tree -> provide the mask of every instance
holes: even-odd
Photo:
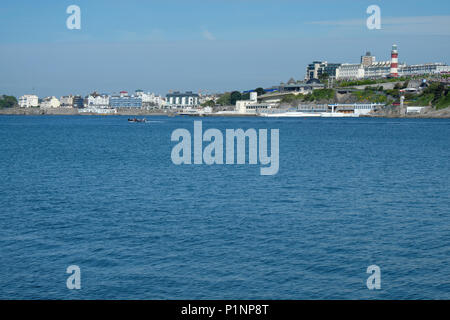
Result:
[[[215,104],[214,100],[209,100],[205,102],[201,105],[204,107],[214,107],[215,105]]]
[[[231,93],[227,92],[228,93],[224,93],[222,96],[221,95],[217,101],[217,104],[222,106],[226,106],[231,105]]]
[[[18,103],[16,98],[13,96],[2,95],[0,98],[0,109],[7,108],[11,108],[17,106]]]
[[[250,94],[248,91],[247,93],[243,93],[241,96],[241,100],[249,100],[250,98]]]
[[[242,96],[240,92],[238,91],[233,91],[231,94],[230,99],[230,103],[231,105],[235,105],[237,101],[242,99]]]
[[[258,96],[264,95],[265,94],[265,90],[261,87],[257,88],[253,91],[257,92]]]

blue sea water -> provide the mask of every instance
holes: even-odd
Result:
[[[0,299],[450,299],[450,120],[402,119],[275,119],[249,118],[202,118],[204,129],[268,128],[280,130],[280,170],[276,176],[262,176],[256,165],[175,166],[171,160],[171,132],[179,127],[193,131],[194,118],[151,117],[148,124],[128,124],[126,117],[0,116]],[[374,264],[381,268],[381,291],[371,291],[366,288],[367,267]],[[68,290],[66,269],[70,264],[81,267],[81,290]]]

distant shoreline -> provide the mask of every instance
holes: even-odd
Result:
[[[115,114],[84,112],[79,112],[79,109],[73,108],[49,108],[45,109],[37,108],[6,108],[4,109],[0,109],[0,115],[30,115],[34,116],[45,115],[78,115],[87,116],[92,115],[113,116],[117,115],[118,116],[167,116],[172,115],[172,113],[157,111],[158,112],[147,110],[117,110]]]
[[[85,112],[80,113],[78,109],[72,108],[54,108],[50,109],[30,108],[7,108],[3,109],[0,109],[0,115],[12,115],[35,116],[45,115],[66,116],[143,116],[167,116],[169,117],[178,115],[176,113],[145,110],[117,110],[117,112],[113,114],[108,114]],[[416,119],[450,119],[450,107],[442,110],[430,110],[424,113],[417,114],[378,113],[371,115],[364,115],[359,117],[366,118],[394,118],[401,119],[399,118]],[[220,114],[212,114],[203,115],[206,117],[256,117],[256,115]]]

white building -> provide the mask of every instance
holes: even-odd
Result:
[[[188,91],[185,93],[176,92],[167,94],[166,98],[167,104],[168,105],[172,108],[194,107],[199,105],[199,95],[195,94],[191,91]]]
[[[109,108],[109,96],[105,94],[98,94],[97,92],[93,92],[95,93],[90,94],[87,99],[87,106],[85,107],[92,108],[100,109],[105,108]]]
[[[355,80],[377,78],[381,78],[389,76],[391,73],[391,61],[381,61],[379,62],[375,62],[369,65],[365,66],[362,64],[342,64],[336,71],[336,80]],[[404,64],[399,65],[399,70],[404,70],[401,68],[406,68],[408,67]]]
[[[247,108],[251,105],[256,103],[256,102],[249,100],[240,100],[236,101],[236,112],[240,113],[241,114],[246,114],[247,112]]]
[[[421,107],[414,106],[410,107],[407,107],[406,109],[406,113],[409,114],[419,114],[423,112],[426,108],[427,107]]]
[[[363,79],[365,76],[365,70],[362,64],[343,64],[337,68],[336,71],[336,79],[339,80],[352,80]]]
[[[379,61],[381,62],[376,62],[364,68],[365,72],[364,76],[366,77],[364,78],[380,78],[389,76],[391,73],[391,62],[389,61]]]
[[[450,67],[444,63],[429,63],[413,65],[408,65],[404,63],[398,64],[398,50],[396,45],[393,45],[391,53],[391,60],[387,61],[376,62],[376,57],[367,52],[366,55],[362,56],[360,64],[331,64],[326,62],[316,61],[308,65],[306,79],[316,78],[319,79],[324,74],[328,74],[329,76],[333,76],[333,70],[337,80],[349,80],[372,79],[382,78],[391,76],[398,77],[405,76],[424,75],[441,74],[450,72]]]
[[[267,112],[267,109],[270,109],[272,106],[268,104],[264,103],[258,103],[257,98],[257,92],[251,92],[250,95],[250,100],[240,100],[236,101],[236,103],[235,112],[241,114],[255,114],[259,112]]]
[[[424,64],[412,65],[408,66],[404,65],[399,67],[399,76],[424,75],[429,74],[435,74],[446,73],[450,72],[450,66],[447,65],[443,63],[426,63],[428,64]]]
[[[411,106],[406,108],[406,113],[409,114],[419,114],[424,112],[427,108],[428,107],[418,106]]]
[[[156,108],[160,109],[164,107],[165,103],[165,99],[162,97],[153,93],[146,93],[141,90],[136,90],[135,94],[136,96],[141,98],[142,100],[142,107],[145,108]]]
[[[74,97],[71,95],[67,96],[62,96],[60,99],[61,107],[73,108]]]
[[[133,95],[129,95],[127,91],[121,91],[119,95],[112,95],[109,100],[109,104],[111,108],[138,108],[138,109],[142,108],[143,104],[142,103],[142,98],[141,96]]]
[[[358,117],[362,115],[367,115],[381,107],[385,106],[384,104],[374,103],[360,104],[354,103],[356,104],[332,104],[328,105],[328,108],[331,108],[332,114],[337,113],[349,113],[354,115]]]
[[[38,96],[34,95],[24,95],[19,98],[19,107],[24,108],[38,107],[39,105],[39,100]]]
[[[450,71],[450,66],[443,63],[429,63],[413,65],[408,65],[404,63],[398,64],[398,53],[397,48],[394,44],[391,56],[391,60],[387,61],[376,62],[376,58],[367,51],[366,55],[361,57],[361,64],[341,64],[336,70],[336,80],[347,80],[374,79],[392,76],[393,73],[399,76],[430,75],[434,74],[449,73]],[[309,66],[315,66],[317,70],[319,65],[312,64]],[[312,71],[316,70],[311,67]],[[313,71],[311,74],[316,75]]]
[[[52,96],[53,97],[47,97],[42,100],[40,104],[40,107],[43,108],[59,108],[60,106],[60,102],[56,97]]]

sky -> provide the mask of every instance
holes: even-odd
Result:
[[[17,96],[33,93],[41,97],[74,94],[86,95],[94,91],[111,94],[124,90],[131,92],[138,89],[165,95],[169,90],[211,93],[269,87],[294,78],[303,80],[307,64],[315,60],[345,63],[358,63],[365,51],[371,51],[378,61],[389,60],[391,46],[395,43],[399,46],[400,61],[410,64],[430,62],[450,63],[450,2],[446,0],[421,1],[337,0],[131,0],[124,1],[104,0],[0,0],[0,93]],[[70,5],[78,5],[81,11],[81,30],[68,30],[66,22],[70,15],[66,11]],[[366,22],[370,15],[366,12],[369,5],[379,5],[381,12],[381,29],[368,30]]]

